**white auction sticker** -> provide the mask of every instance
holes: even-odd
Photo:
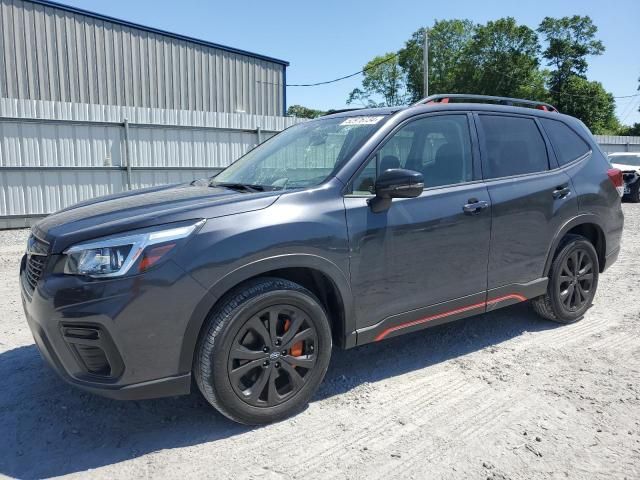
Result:
[[[378,123],[385,116],[356,116],[354,117],[350,117],[345,120],[340,124],[341,126],[350,125],[372,125]]]

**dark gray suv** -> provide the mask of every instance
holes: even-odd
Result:
[[[261,144],[209,181],[140,190],[87,201],[47,217],[34,226],[20,270],[24,310],[37,345],[48,362],[67,382],[112,398],[137,399],[189,393],[193,377],[205,398],[225,415],[244,424],[260,424],[284,418],[305,407],[325,375],[334,343],[346,349],[529,300],[541,317],[566,324],[579,320],[592,303],[600,275],[618,256],[623,222],[620,200],[623,186],[621,171],[612,168],[583,123],[558,112],[550,105],[514,99],[458,95],[431,96],[410,107],[346,111],[296,125]]]

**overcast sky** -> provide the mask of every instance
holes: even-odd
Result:
[[[602,56],[590,58],[589,79],[601,81],[605,88],[617,96],[636,94],[640,75],[640,0],[571,0],[499,1],[449,0],[445,1],[405,0],[382,1],[378,0],[267,1],[141,0],[60,0],[67,4],[149,26],[287,60],[291,64],[287,72],[287,83],[310,83],[332,79],[357,71],[375,55],[398,50],[416,29],[433,24],[434,19],[468,18],[477,23],[512,15],[520,23],[535,29],[544,16],[590,15],[599,29],[598,36],[605,44],[606,52]],[[360,84],[360,78],[356,77],[332,85],[313,87],[290,87],[287,91],[288,104],[298,104],[323,109],[344,107],[349,92]],[[618,115],[625,124],[640,122],[640,97],[617,100]]]

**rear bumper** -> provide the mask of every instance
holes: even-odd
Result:
[[[52,274],[43,278],[32,292],[21,280],[23,306],[26,318],[36,344],[46,362],[67,382],[84,390],[114,399],[142,399],[187,394],[191,387],[190,365],[186,367],[181,361],[184,333],[192,312],[204,293],[198,283],[173,263],[168,262],[157,269],[135,277],[100,282],[83,280],[76,277]],[[106,359],[109,366],[105,371],[92,370],[97,358]],[[81,350],[88,345],[89,354]],[[82,332],[92,333],[84,338]]]

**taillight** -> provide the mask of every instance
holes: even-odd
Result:
[[[610,168],[607,172],[609,178],[612,182],[621,197],[624,195],[624,181],[622,171],[616,168]]]

